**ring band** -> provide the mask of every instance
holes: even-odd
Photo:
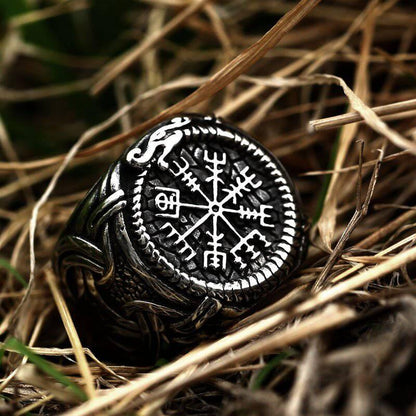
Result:
[[[150,130],[111,165],[107,172],[94,186],[73,213],[57,244],[54,257],[54,266],[75,306],[82,304],[82,310],[94,317],[108,342],[127,351],[139,351],[157,356],[161,343],[191,343],[213,334],[230,324],[293,273],[303,260],[307,247],[306,224],[295,188],[281,163],[261,145],[242,131],[213,116],[187,114],[169,119]]]

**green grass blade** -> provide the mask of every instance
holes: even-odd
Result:
[[[295,355],[295,350],[288,348],[287,350],[282,352],[278,354],[269,361],[258,373],[252,385],[252,390],[257,390],[262,388],[272,371],[281,364],[283,360],[291,356]]]
[[[85,393],[78,385],[74,383],[66,376],[59,371],[52,365],[46,360],[36,354],[29,348],[15,338],[10,338],[4,343],[4,348],[8,348],[27,357],[30,362],[34,364],[37,368],[46,374],[50,376],[73,392],[79,399],[83,401],[87,400],[87,397]]]
[[[2,258],[0,258],[0,268],[4,268],[5,269],[13,275],[16,279],[18,281],[26,288],[28,285],[26,281],[23,277],[6,259]]]

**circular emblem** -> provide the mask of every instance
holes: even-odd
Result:
[[[141,259],[151,270],[152,274],[185,292],[213,295],[224,300],[251,299],[260,291],[275,286],[277,280],[286,275],[296,267],[303,250],[304,240],[303,223],[293,186],[281,164],[258,143],[241,131],[226,124],[214,117],[192,116],[180,116],[158,126],[125,153],[126,169],[120,172],[127,197],[127,214],[124,218],[132,242]]]

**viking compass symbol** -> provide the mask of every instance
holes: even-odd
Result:
[[[168,171],[181,182],[191,194],[195,194],[195,200],[202,199],[204,203],[188,203],[181,201],[181,191],[175,188],[156,186],[155,206],[157,210],[156,216],[168,219],[178,219],[182,215],[186,215],[186,209],[191,210],[193,214],[198,216],[197,220],[182,233],[178,232],[169,220],[160,228],[166,232],[166,238],[173,238],[179,253],[185,256],[185,260],[190,260],[197,255],[196,251],[192,248],[187,238],[199,229],[206,222],[212,223],[212,228],[205,232],[209,238],[206,248],[203,252],[203,268],[226,270],[228,260],[241,270],[248,266],[243,259],[255,260],[261,253],[255,247],[254,242],[268,248],[271,244],[262,233],[261,229],[275,227],[270,223],[272,206],[261,204],[256,208],[245,207],[241,201],[262,185],[262,181],[256,178],[256,174],[251,172],[248,166],[241,170],[230,185],[226,186],[224,180],[224,168],[227,163],[227,154],[222,152],[204,150],[203,159],[208,176],[205,180],[211,189],[209,195],[204,191],[199,179],[193,172],[187,160],[183,157],[173,162]],[[234,226],[230,220],[233,216],[237,216],[246,222],[248,227],[253,229],[247,233],[243,234]],[[230,248],[223,241],[226,232],[234,233],[237,243]]]

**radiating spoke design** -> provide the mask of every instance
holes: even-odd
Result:
[[[255,259],[260,254],[253,244],[253,240],[260,242],[266,247],[270,244],[262,233],[256,229],[244,235],[239,232],[227,216],[231,215],[247,221],[256,221],[260,227],[275,227],[270,223],[272,206],[261,204],[257,208],[250,208],[238,203],[248,194],[262,185],[262,181],[258,180],[255,173],[250,173],[248,166],[241,170],[233,183],[226,187],[224,185],[223,173],[227,162],[227,154],[223,152],[210,152],[205,150],[203,156],[205,167],[209,173],[205,181],[211,185],[211,199],[203,190],[199,178],[195,175],[186,159],[181,156],[180,161],[172,161],[173,166],[169,170],[171,174],[179,179],[190,192],[203,198],[207,202],[204,204],[181,202],[179,189],[164,187],[156,187],[155,205],[158,211],[156,216],[177,219],[183,214],[183,209],[187,209],[206,212],[197,221],[182,233],[176,230],[169,221],[161,228],[168,231],[167,237],[175,237],[174,244],[178,246],[179,253],[188,255],[185,260],[193,258],[196,253],[186,239],[210,219],[212,220],[212,231],[205,232],[209,238],[206,250],[203,250],[203,269],[226,269],[229,255],[233,264],[242,269],[247,266],[242,256],[249,259]],[[220,232],[219,218],[225,231],[231,231],[237,240],[236,244],[232,247],[227,248],[223,246],[224,232]],[[235,207],[225,206],[232,203]]]

